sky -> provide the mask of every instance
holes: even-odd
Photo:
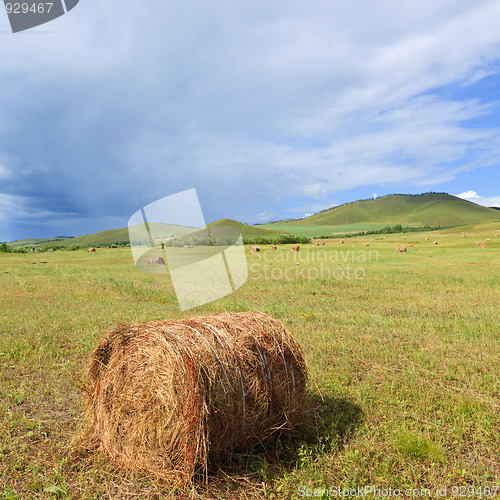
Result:
[[[6,13],[0,10],[0,242],[29,237],[73,236],[126,226],[130,216],[153,201],[195,187],[207,222],[227,217],[250,223],[303,216],[341,203],[393,193],[446,192],[485,206],[500,206],[500,3],[496,0],[300,0],[204,1],[174,2],[170,0],[83,0],[67,14],[38,28],[12,34]]]

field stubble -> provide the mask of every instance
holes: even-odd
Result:
[[[408,235],[405,241],[398,235],[348,240],[343,246],[333,239],[320,249],[309,244],[300,248],[301,260],[284,260],[290,247],[282,246],[282,261],[264,246],[260,255],[248,254],[249,281],[233,294],[184,314],[180,312],[168,276],[138,273],[127,249],[102,249],[91,255],[84,251],[0,255],[0,496],[7,498],[178,498],[296,498],[301,484],[311,488],[350,488],[376,485],[397,488],[429,488],[498,485],[500,481],[500,403],[498,314],[500,238],[493,238],[497,224],[468,230],[475,235],[464,239],[459,231]],[[130,323],[216,313],[223,311],[261,310],[284,322],[303,346],[311,372],[311,417],[307,425],[289,438],[239,456],[211,475],[208,484],[201,483],[180,492],[136,474],[117,469],[106,457],[93,455],[81,456],[70,453],[72,439],[82,424],[80,383],[86,363],[103,332],[121,322]],[[376,257],[354,263],[363,269],[363,277],[313,277],[296,269],[345,267],[349,262],[338,259],[340,250],[361,256],[361,252],[376,251]],[[265,279],[264,267],[294,270],[289,279]],[[395,244],[415,245],[405,253],[394,253]],[[483,249],[473,243],[491,239]]]

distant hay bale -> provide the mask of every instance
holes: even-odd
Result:
[[[306,398],[307,369],[301,348],[281,322],[263,313],[253,311],[240,313],[225,313],[204,317],[119,326],[110,332],[93,352],[88,370],[85,401],[86,424],[79,438],[79,448],[90,451],[99,449],[108,454],[119,467],[140,471],[157,478],[187,483],[199,472],[206,473],[208,462],[223,458],[233,451],[244,451],[259,443],[275,439],[282,433],[289,430],[302,419]]]
[[[438,245],[438,243],[439,242],[435,241],[434,240],[433,245]]]
[[[475,242],[475,245],[479,246],[481,244],[479,242]]]
[[[253,252],[260,252],[260,247],[258,246],[250,246],[250,251]]]
[[[325,245],[325,241],[323,241],[322,240],[321,245]]]
[[[410,243],[409,248],[413,248],[414,246],[415,245],[411,244]]]
[[[369,243],[365,243],[365,247],[369,247],[371,245]]]
[[[150,265],[165,265],[165,261],[163,257],[152,257],[148,259],[147,264]]]
[[[88,247],[88,252],[96,252],[96,249],[92,247],[90,247],[89,249]]]
[[[314,245],[316,246],[320,246],[320,242],[315,242]]]
[[[398,252],[406,252],[407,250],[405,246],[403,245],[398,245],[395,247],[395,251]]]
[[[487,247],[486,243],[482,243],[480,247],[481,248],[486,248]]]
[[[405,240],[408,238],[404,237],[402,238]]]
[[[296,245],[292,245],[290,249],[292,251],[298,251],[300,250],[300,246],[298,244]]]
[[[429,238],[425,238],[426,241],[429,241]]]
[[[271,245],[270,248],[274,250],[278,249],[277,248],[277,246],[275,245]]]
[[[464,238],[466,238],[466,235],[464,234],[461,236]]]
[[[344,244],[344,240],[340,240],[339,242],[340,244]]]
[[[184,245],[183,249],[184,248],[189,249],[194,248],[194,245]]]
[[[491,239],[486,239],[485,242],[491,242]]]

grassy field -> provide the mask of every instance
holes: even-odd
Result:
[[[299,236],[304,236],[313,238],[325,235],[329,235],[353,233],[365,231],[379,230],[380,229],[387,226],[387,224],[373,223],[358,223],[342,225],[319,225],[291,223],[275,223],[259,226],[258,227],[281,230],[290,232]]]
[[[500,485],[500,340],[499,336],[500,250],[500,223],[468,228],[465,239],[459,229],[430,233],[368,237],[346,241],[328,240],[325,246],[304,245],[297,254],[285,246],[248,255],[249,279],[234,295],[181,314],[170,281],[165,275],[142,274],[134,268],[129,249],[99,249],[96,253],[59,251],[40,254],[0,254],[0,499],[55,498],[91,499],[152,498],[301,498],[311,489],[374,487],[431,490],[430,498],[436,498],[435,488],[447,488],[447,496],[480,487]],[[235,461],[186,491],[178,491],[137,474],[118,469],[104,455],[74,455],[71,444],[82,424],[80,404],[82,376],[88,359],[104,332],[120,323],[209,314],[224,311],[260,310],[282,320],[304,347],[311,374],[311,420],[304,429],[272,446],[235,456]],[[408,253],[394,253],[395,244],[405,243]],[[474,244],[490,239],[484,248]]]

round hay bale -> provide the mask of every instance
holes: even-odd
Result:
[[[86,424],[80,437],[80,444],[87,450],[102,449],[120,466],[132,470],[139,470],[155,477],[188,483],[196,472],[206,472],[209,459],[218,459],[233,451],[244,451],[258,443],[275,438],[281,433],[291,429],[302,417],[306,401],[307,368],[301,348],[281,322],[260,312],[228,313],[176,321],[157,321],[149,323],[118,326],[99,344],[92,355],[88,371],[88,383],[85,400]]]

